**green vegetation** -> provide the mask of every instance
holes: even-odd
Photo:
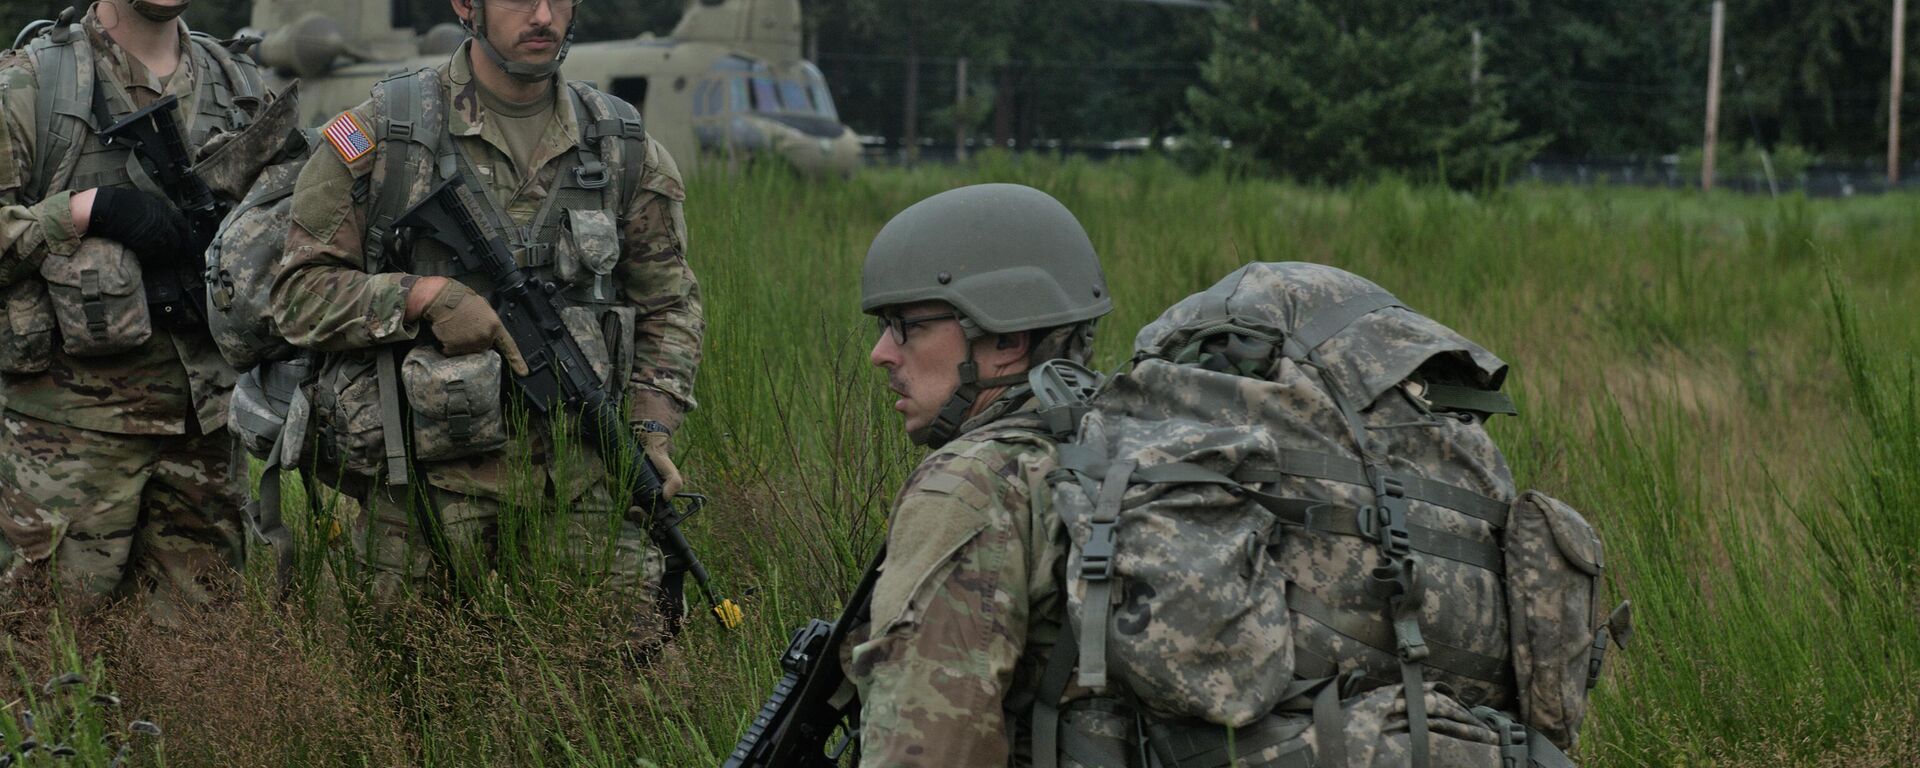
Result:
[[[292,600],[281,604],[264,585],[177,631],[162,631],[122,612],[55,625],[45,607],[0,606],[0,643],[14,673],[0,678],[0,733],[50,677],[75,670],[125,702],[95,729],[142,717],[164,726],[165,762],[180,765],[633,765],[639,757],[670,767],[716,765],[773,682],[788,631],[810,616],[832,614],[879,537],[889,496],[916,460],[865,357],[873,326],[856,312],[857,272],[868,240],[894,211],[957,183],[1023,181],[1056,194],[1084,219],[1106,263],[1119,310],[1105,322],[1097,362],[1109,368],[1124,360],[1133,332],[1165,306],[1248,260],[1313,260],[1359,272],[1504,356],[1523,417],[1494,421],[1519,480],[1562,497],[1590,515],[1608,543],[1610,592],[1635,602],[1634,645],[1611,658],[1582,747],[1588,765],[1910,765],[1920,760],[1920,554],[1920,462],[1919,275],[1909,264],[1920,230],[1910,196],[1838,201],[1519,187],[1482,197],[1390,181],[1335,191],[1182,173],[1152,161],[1110,164],[988,156],[974,168],[871,172],[848,184],[805,181],[776,173],[694,180],[688,213],[710,324],[697,411],[682,439],[684,469],[714,503],[689,525],[696,545],[750,619],[737,634],[698,620],[653,669],[630,673],[615,656],[627,607],[560,567],[516,562],[457,608],[422,603],[376,618],[321,566],[338,548],[308,561]]]

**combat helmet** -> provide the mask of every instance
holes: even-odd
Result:
[[[1111,312],[1112,304],[1097,255],[1083,227],[1065,206],[1042,191],[1017,184],[982,184],[946,191],[916,203],[887,222],[870,247],[862,270],[862,312],[876,315],[888,307],[930,300],[946,301],[961,314],[960,325],[970,341],[991,333],[1009,333],[1084,324]],[[959,365],[961,384],[930,425],[910,435],[917,444],[939,446],[953,437],[981,390],[1025,381],[1025,373],[981,380],[969,344],[966,360]]]

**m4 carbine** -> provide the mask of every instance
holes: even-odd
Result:
[[[110,145],[129,147],[184,217],[189,225],[190,253],[197,258],[179,258],[164,264],[142,263],[143,286],[153,321],[165,327],[205,325],[207,316],[204,253],[232,205],[220,201],[209,186],[195,173],[192,154],[186,145],[174,115],[178,97],[169,95],[127,115],[98,133],[100,138]],[[96,87],[95,110],[105,116],[104,96]]]
[[[848,683],[841,662],[841,651],[851,630],[868,621],[871,598],[884,553],[884,546],[870,565],[836,622],[830,624],[817,618],[795,631],[781,659],[784,674],[721,768],[840,768],[845,751],[857,741],[860,703],[856,696],[840,694]]]
[[[487,275],[494,287],[491,294],[494,309],[525,360],[530,373],[513,377],[529,410],[550,417],[561,413],[578,420],[584,438],[607,463],[610,477],[633,480],[633,504],[648,515],[649,533],[667,558],[661,607],[671,629],[678,629],[686,575],[691,573],[707,600],[711,614],[727,629],[739,626],[743,613],[733,601],[716,596],[707,572],[678,527],[684,517],[664,495],[658,471],[647,458],[621,411],[619,401],[607,392],[579,344],[567,328],[554,297],[559,286],[536,279],[518,264],[504,238],[495,233],[504,231],[496,210],[482,205],[457,172],[395,222],[396,229],[407,229],[451,248],[463,269]],[[495,226],[482,227],[483,219]]]

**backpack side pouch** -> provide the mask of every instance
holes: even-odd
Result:
[[[56,324],[47,285],[40,279],[26,279],[8,288],[0,295],[5,315],[0,324],[0,373],[30,374],[45,372],[50,366]]]
[[[45,279],[65,352],[76,357],[95,357],[121,353],[143,346],[152,337],[152,327],[142,282],[142,270],[136,256],[124,246],[102,237],[85,237],[72,256],[48,255],[41,265],[41,275]]]
[[[380,394],[374,354],[389,354],[385,348],[370,351],[329,355],[314,389],[313,418],[315,461],[321,471],[371,479],[384,464],[384,435],[380,407]]]
[[[1597,631],[1600,579],[1603,567],[1601,540],[1585,519],[1568,504],[1531,489],[1521,494],[1512,505],[1505,531],[1506,584],[1518,705],[1523,721],[1544,734],[1563,749],[1571,749],[1587,707],[1589,662]]]
[[[449,357],[430,344],[413,348],[402,361],[401,376],[411,412],[414,456],[421,461],[443,461],[495,451],[505,447],[507,438],[502,400],[502,360],[495,350]]]

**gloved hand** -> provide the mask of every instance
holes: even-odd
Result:
[[[664,498],[673,498],[684,486],[684,479],[671,459],[671,434],[657,422],[648,421],[639,425],[638,437],[642,440],[644,453],[656,469],[662,481],[662,490]]]
[[[119,187],[103,187],[96,190],[85,235],[110,239],[129,248],[145,263],[167,263],[188,256],[192,245],[190,227],[184,216],[166,200],[141,190]]]
[[[430,302],[422,314],[447,355],[451,356],[476,353],[491,348],[496,349],[516,374],[524,376],[529,373],[528,366],[494,310],[486,300],[458,281],[448,280]]]

